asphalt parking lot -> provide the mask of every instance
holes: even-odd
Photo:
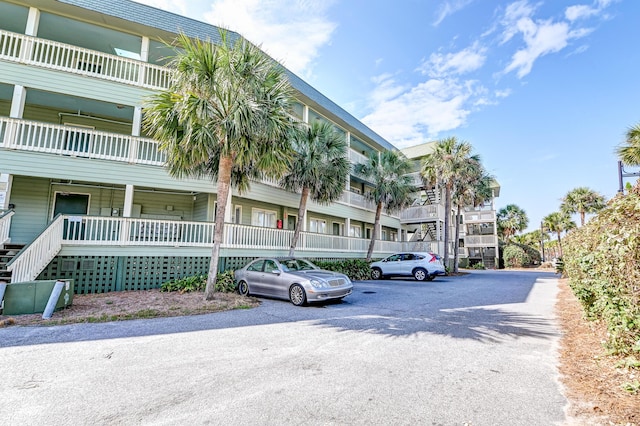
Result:
[[[0,418],[6,424],[303,424],[549,425],[563,423],[565,400],[558,382],[557,353],[559,331],[552,312],[558,285],[553,273],[494,271],[475,271],[465,276],[436,278],[432,283],[409,280],[356,281],[353,293],[342,302],[301,308],[282,301],[264,299],[260,308],[188,317],[49,327],[11,327],[0,330]]]

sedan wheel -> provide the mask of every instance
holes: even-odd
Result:
[[[240,281],[238,285],[238,291],[240,295],[244,296],[248,296],[249,294],[249,288],[248,283],[244,281]]]
[[[419,268],[420,269],[416,269],[413,274],[414,278],[418,281],[424,281],[427,277],[428,276],[427,272],[423,269]]]
[[[373,268],[371,272],[371,277],[373,280],[377,280],[381,279],[382,275],[382,273],[380,269],[378,268]]]
[[[305,304],[306,300],[306,295],[304,289],[299,284],[295,284],[289,289],[290,302],[296,306],[301,306]]]

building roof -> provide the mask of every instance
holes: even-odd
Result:
[[[78,7],[96,12],[107,17],[111,17],[153,29],[172,34],[182,32],[188,36],[203,39],[209,38],[214,42],[220,42],[219,27],[169,12],[128,0],[56,0],[56,4],[64,4]],[[393,145],[328,98],[285,67],[283,67],[288,75],[291,84],[301,95],[302,101],[311,107],[321,109],[317,112],[327,116],[335,123],[358,136],[358,134],[367,138],[378,145],[380,149],[397,150]],[[240,36],[237,32],[227,31],[232,41]]]
[[[423,157],[433,152],[435,146],[437,142],[434,141],[429,142],[402,149],[401,152],[409,159],[418,159]]]

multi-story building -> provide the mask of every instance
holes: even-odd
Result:
[[[401,222],[407,234],[407,241],[415,243],[416,249],[430,250],[440,254],[444,253],[444,237],[445,215],[449,213],[449,253],[454,253],[455,224],[459,220],[459,228],[458,255],[462,266],[471,266],[477,263],[481,263],[488,268],[495,268],[498,264],[498,242],[494,201],[499,195],[500,187],[496,181],[492,187],[493,197],[480,207],[463,207],[461,216],[456,218],[457,210],[454,205],[450,212],[445,211],[443,189],[435,186],[426,186],[420,174],[421,165],[424,157],[432,152],[436,142],[430,142],[401,150],[403,154],[409,159],[414,161],[413,183],[418,190],[413,205],[403,210],[400,215]],[[449,265],[453,259],[449,259]]]
[[[144,98],[168,87],[170,72],[165,62],[174,52],[164,44],[180,31],[189,36],[215,40],[220,36],[217,27],[126,0],[0,0],[0,191],[0,244],[10,242],[15,245],[0,252],[0,273],[7,268],[12,274],[12,282],[44,278],[74,278],[78,293],[154,287],[171,278],[205,270],[209,260],[216,200],[216,185],[209,180],[171,178],[164,168],[165,156],[156,142],[145,135],[141,127]],[[274,182],[253,182],[248,194],[231,193],[228,204],[221,268],[229,268],[245,263],[247,259],[265,254],[286,255],[297,218],[299,195],[282,190]],[[364,257],[373,228],[375,208],[364,198],[372,183],[352,172],[340,201],[326,207],[310,202],[296,254],[313,258]],[[287,72],[296,93],[295,115],[304,122],[329,121],[347,140],[352,163],[364,162],[368,154],[396,148],[293,73]],[[383,214],[376,244],[375,257],[408,249],[400,215]]]

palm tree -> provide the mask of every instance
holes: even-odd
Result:
[[[505,243],[509,242],[510,237],[514,235],[518,232],[525,229],[528,225],[528,218],[525,211],[515,204],[509,204],[497,212],[497,224],[499,232],[501,232]]]
[[[289,256],[293,256],[305,218],[306,207],[308,198],[320,204],[329,204],[338,199],[344,191],[347,178],[350,172],[350,162],[347,156],[348,145],[344,136],[336,132],[330,123],[317,121],[312,124],[295,132],[292,141],[295,154],[289,170],[280,183],[284,189],[301,194],[298,212],[298,219],[290,247]]]
[[[231,184],[243,192],[249,188],[249,179],[264,177],[280,178],[286,170],[291,155],[288,136],[293,124],[290,112],[293,91],[282,68],[247,41],[239,37],[232,44],[225,31],[220,30],[221,43],[217,45],[181,34],[176,39],[176,55],[168,65],[173,70],[171,88],[148,98],[146,106],[144,122],[147,132],[160,142],[160,149],[167,153],[166,167],[171,175],[178,178],[188,177],[217,179],[217,204],[214,239],[205,295],[207,300],[214,298],[220,248],[223,237],[225,212]]]
[[[467,161],[471,151],[471,145],[466,142],[460,142],[454,137],[450,137],[437,142],[433,152],[425,156],[423,161],[421,173],[427,184],[432,185],[437,185],[444,188],[445,196],[444,247],[444,253],[445,265],[449,264],[449,235],[451,204],[451,198],[455,183],[458,177],[458,173],[462,165]]]
[[[586,187],[579,187],[572,190],[562,199],[561,210],[569,214],[578,213],[580,217],[580,225],[583,226],[585,222],[585,213],[596,213],[601,210],[606,206],[604,196]]]
[[[619,159],[625,164],[633,166],[640,166],[640,124],[636,124],[627,131],[626,136],[626,145],[621,146],[616,149]]]
[[[376,204],[376,209],[374,226],[366,258],[367,262],[371,260],[380,222],[381,214],[383,207],[390,213],[399,211],[413,201],[412,194],[417,190],[412,184],[412,179],[408,174],[412,168],[412,163],[396,151],[385,151],[377,153],[371,153],[365,164],[356,164],[355,171],[370,180],[374,187],[372,191],[365,193],[365,197]]]
[[[461,212],[463,207],[470,206],[476,207],[481,205],[492,197],[492,193],[491,186],[493,179],[484,169],[481,164],[479,156],[475,155],[468,158],[461,166],[458,172],[458,178],[454,186],[452,197],[452,202],[456,207],[456,214],[454,242],[454,259],[453,272],[458,273],[460,220]]]
[[[572,221],[568,213],[560,211],[552,213],[544,217],[542,221],[543,227],[546,231],[556,233],[557,235],[558,249],[559,255],[561,258],[563,252],[561,242],[561,234],[572,229],[576,228],[576,224]]]

